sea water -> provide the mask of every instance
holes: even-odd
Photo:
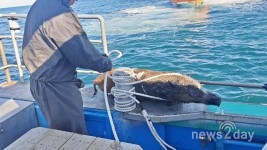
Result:
[[[152,70],[178,72],[192,77],[198,80],[243,83],[263,84],[267,82],[267,6],[265,0],[205,0],[202,6],[196,8],[192,7],[180,7],[172,4],[167,0],[139,0],[135,1],[127,0],[108,0],[110,1],[98,0],[91,1],[85,0],[79,0],[73,7],[75,12],[85,14],[97,14],[102,15],[105,19],[106,30],[109,50],[117,49],[123,53],[123,57],[114,63],[114,68],[123,67],[143,68]],[[222,98],[223,103],[220,108],[210,107],[211,110],[220,113],[240,113],[245,114],[249,113],[254,115],[263,116],[267,115],[266,107],[267,103],[267,91],[260,89],[253,89],[212,85],[204,85],[204,88],[218,95]],[[81,20],[82,24],[90,39],[100,39],[99,23],[95,21]],[[14,53],[11,40],[4,40],[7,55],[9,63],[15,63]],[[27,13],[30,7],[26,6],[24,7],[19,7],[0,9],[0,13],[8,13],[12,12],[21,13]],[[79,74],[80,78],[85,81],[86,86],[92,86],[92,82],[96,75]],[[0,34],[9,34],[6,20],[0,19]],[[11,69],[13,79],[18,79],[18,75],[16,69]],[[4,71],[0,71],[0,82],[5,80]],[[22,31],[24,20],[20,19]],[[96,45],[97,49],[101,50],[101,45]],[[30,76],[25,73],[26,79]],[[21,46],[21,39],[18,44]]]

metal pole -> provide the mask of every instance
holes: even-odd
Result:
[[[14,48],[15,55],[16,59],[17,66],[19,73],[20,81],[23,82],[24,82],[24,78],[23,71],[21,66],[21,62],[19,53],[18,46],[16,39],[15,29],[12,29],[12,27],[10,27],[11,36]],[[13,21],[13,19],[12,21],[10,17],[9,19],[9,22]]]
[[[0,53],[2,60],[3,67],[7,66],[8,65],[4,49],[1,37],[0,40]],[[6,77],[6,79],[8,84],[11,83],[11,78],[10,73],[8,67],[4,69]]]
[[[202,84],[206,84],[215,85],[232,86],[237,87],[254,88],[262,89],[266,89],[266,84],[264,85],[255,84],[251,84],[235,83],[220,82],[210,81],[198,81]]]
[[[105,26],[104,19],[102,16],[98,15],[92,15],[82,14],[78,14],[78,18],[81,19],[96,19],[100,21],[101,32],[102,40],[90,40],[91,42],[96,43],[102,43],[104,53],[107,55],[109,54],[107,46],[107,42]],[[11,31],[11,36],[2,36],[5,38],[12,38],[14,48],[15,52],[15,56],[17,61],[18,72],[19,70],[20,81],[24,81],[23,75],[23,71],[21,68],[21,63],[19,55],[18,47],[17,45],[16,38],[23,38],[20,36],[16,36],[15,34],[15,30],[18,29],[19,29],[19,27],[9,31]],[[26,18],[27,16],[27,14],[0,14],[0,18],[8,18],[9,20],[10,21],[15,20],[18,18]]]
[[[102,38],[103,44],[102,42],[103,46],[104,53],[108,55],[107,41],[106,36],[105,26],[104,22],[104,18],[102,16],[98,15],[91,15],[83,14],[79,14],[77,15],[79,19],[98,19],[100,21],[101,31]],[[27,14],[0,14],[0,18],[26,18],[27,16]]]
[[[108,55],[109,51],[108,53],[107,43],[106,34],[105,28],[104,19],[102,16],[98,16],[99,22],[100,20],[101,30],[102,40],[103,44],[102,42],[103,46],[103,49],[105,54]]]

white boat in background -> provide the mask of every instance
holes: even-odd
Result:
[[[203,0],[171,0],[169,1],[173,4],[180,5],[189,5],[187,4],[194,6],[198,6],[202,4],[203,4]]]

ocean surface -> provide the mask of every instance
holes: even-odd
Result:
[[[204,0],[203,6],[197,8],[193,8],[188,6],[176,6],[172,4],[167,0],[111,0],[107,1],[101,0],[79,0],[73,7],[74,11],[83,14],[97,14],[102,15],[105,19],[107,37],[109,50],[117,49],[123,53],[123,57],[114,63],[114,67],[125,67],[142,68],[161,71],[165,71],[178,72],[192,77],[198,80],[243,83],[263,84],[267,82],[267,6],[265,0]],[[220,96],[225,103],[221,108],[213,108],[220,111],[229,110],[228,112],[233,112],[229,109],[245,112],[254,112],[255,115],[266,115],[267,95],[267,91],[260,89],[250,89],[244,88],[209,85],[204,85],[204,88]],[[90,39],[100,39],[99,23],[95,21],[81,20],[82,23]],[[4,44],[6,51],[9,63],[15,63],[12,41],[4,40]],[[28,13],[30,6],[0,9],[0,13]],[[87,86],[92,86],[92,82],[96,75],[79,74],[79,77],[84,80]],[[9,34],[8,28],[6,20],[0,19],[0,35]],[[12,79],[18,79],[18,75],[16,69],[12,69]],[[0,82],[5,80],[4,71],[0,71]],[[24,19],[19,20],[23,31]],[[25,69],[26,79],[30,78]],[[250,103],[249,107],[243,107],[246,103]],[[102,46],[95,45],[100,51]],[[21,39],[18,44],[21,46]]]

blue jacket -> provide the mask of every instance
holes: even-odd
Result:
[[[37,0],[31,8],[29,12],[26,20],[23,43],[23,60],[33,79],[52,82],[61,82],[75,80],[76,76],[76,69],[77,67],[94,70],[100,72],[105,72],[111,69],[112,64],[109,58],[102,55],[90,42],[77,17],[68,5],[68,0]]]
[[[89,41],[79,21],[76,16],[68,5],[68,0],[37,0],[31,8],[29,12],[26,20],[23,43],[23,59],[25,64],[31,75],[30,84],[31,93],[38,104],[47,121],[50,128],[73,132],[83,134],[87,134],[83,112],[83,103],[81,94],[78,88],[81,86],[81,82],[76,77],[76,69],[77,67],[90,69],[101,72],[106,72],[112,68],[112,64],[109,58],[102,55]]]

